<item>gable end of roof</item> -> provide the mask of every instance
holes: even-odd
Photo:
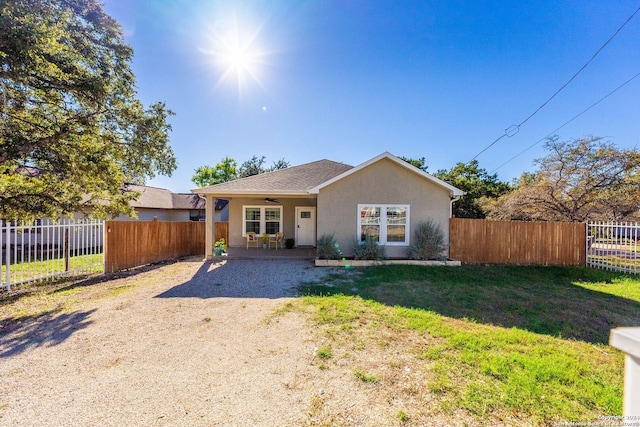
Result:
[[[319,185],[309,190],[309,194],[318,194],[321,189],[365,168],[383,159],[388,159],[412,172],[417,174],[439,186],[448,190],[451,197],[458,197],[462,196],[466,193],[442,180],[431,175],[388,152],[385,152],[331,179],[326,181]]]

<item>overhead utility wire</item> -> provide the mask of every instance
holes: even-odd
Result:
[[[564,84],[549,98],[524,120],[517,125],[513,125],[506,129],[504,133],[472,158],[471,162],[494,145],[504,137],[510,137],[518,133],[520,127],[528,121],[551,101],[577,77],[595,58],[617,35],[638,12],[640,12],[640,7],[638,7],[604,44],[600,47],[584,65]]]
[[[591,109],[629,83],[636,78],[640,76],[640,73],[638,73],[601,98],[597,101],[581,112],[554,130],[549,133],[544,137],[537,141],[508,160],[492,170],[490,173],[494,173],[499,169],[512,161],[530,149],[552,136],[558,131]]]

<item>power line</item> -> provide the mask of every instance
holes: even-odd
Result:
[[[581,112],[554,130],[549,133],[544,137],[529,146],[525,149],[497,167],[493,169],[490,173],[494,173],[499,169],[512,161],[530,149],[542,142],[546,140],[553,135],[558,131],[591,109],[629,83],[636,78],[640,76],[640,73],[638,73],[601,98],[597,101]]]
[[[638,7],[627,19],[614,33],[592,56],[569,80],[560,87],[557,91],[526,118],[517,125],[513,125],[506,129],[504,133],[492,142],[472,158],[471,161],[475,160],[479,156],[505,137],[510,137],[518,133],[521,126],[528,121],[551,101],[575,79],[595,58],[617,35],[638,12],[640,12],[640,7]]]

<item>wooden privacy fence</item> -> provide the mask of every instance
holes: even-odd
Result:
[[[138,266],[191,255],[205,255],[205,222],[163,222],[155,221],[107,221],[105,225],[105,272],[108,273]]]
[[[536,265],[586,265],[586,223],[580,223],[504,221],[494,221],[471,219],[452,218],[450,222],[450,257],[468,263],[509,264]]]
[[[224,237],[227,246],[229,242],[229,223],[227,222],[215,222],[214,225],[214,236],[215,240],[213,241],[217,241]]]

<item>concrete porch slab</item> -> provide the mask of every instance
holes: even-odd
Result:
[[[211,259],[254,259],[265,260],[269,259],[276,260],[284,259],[307,260],[314,260],[316,255],[316,248],[310,248],[277,249],[249,248],[250,249],[234,247],[232,248],[227,248],[227,254],[217,257],[215,256]]]

